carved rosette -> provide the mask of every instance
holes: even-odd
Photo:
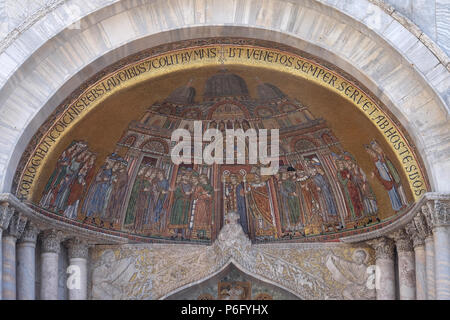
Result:
[[[43,253],[50,253],[50,252],[59,254],[60,250],[60,245],[62,238],[62,233],[54,230],[48,230],[43,233],[41,247],[41,249]]]
[[[89,248],[86,242],[82,241],[78,239],[70,239],[67,243],[68,251],[69,259],[76,258],[88,259],[89,253]]]
[[[40,231],[32,222],[28,222],[26,225],[21,237],[19,241],[19,243],[36,243],[37,239],[37,237]]]
[[[392,235],[391,235],[395,242],[396,247],[398,252],[412,252],[413,250],[413,246],[411,241],[408,235],[404,229],[400,229],[392,233]]]
[[[450,224],[450,205],[448,201],[435,200],[434,201],[430,201],[427,203],[429,210],[431,219],[431,223],[433,229],[435,227],[445,226],[449,226]]]
[[[9,224],[14,212],[14,209],[8,206],[10,205],[6,202],[2,202],[4,203],[0,203],[0,228],[1,230],[5,230],[8,228]]]
[[[27,222],[27,218],[22,216],[21,214],[14,214],[11,218],[7,231],[7,234],[17,239],[21,236],[25,228]]]
[[[367,244],[371,246],[375,251],[377,261],[379,259],[384,259],[393,260],[394,258],[394,242],[390,239],[385,237],[381,237],[381,238],[374,239],[367,242]]]

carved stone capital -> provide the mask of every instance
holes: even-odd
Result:
[[[87,259],[89,255],[89,248],[86,242],[75,238],[74,238],[67,241],[68,252],[69,258],[80,258]]]
[[[413,220],[405,226],[405,230],[412,242],[414,248],[421,246],[423,246],[425,242],[425,238],[418,230],[418,229],[415,224],[414,220]]]
[[[406,232],[405,229],[399,229],[391,234],[392,239],[395,241],[395,244],[398,252],[412,252],[413,250],[412,242],[411,242],[410,238]]]
[[[42,239],[41,248],[43,253],[53,252],[54,253],[59,253],[60,251],[60,244],[63,237],[61,232],[53,229],[51,230],[47,230],[43,232]]]
[[[390,239],[385,237],[381,237],[368,241],[367,240],[367,244],[372,247],[375,251],[376,255],[376,259],[386,259],[393,260],[394,258],[394,242]]]
[[[36,243],[37,239],[37,237],[40,231],[35,224],[33,224],[30,220],[26,225],[21,237],[19,240],[19,243]]]
[[[14,212],[14,209],[8,205],[10,204],[6,202],[2,202],[1,204],[0,202],[0,228],[1,230],[5,230],[8,228],[9,224]]]
[[[443,226],[450,226],[450,203],[449,201],[441,200],[431,200],[427,202],[427,205],[429,209],[430,214],[431,226],[433,228]]]
[[[12,216],[8,227],[7,232],[8,235],[16,238],[17,240],[21,236],[25,228],[27,222],[27,218],[23,216],[19,213],[18,215],[17,213]]]

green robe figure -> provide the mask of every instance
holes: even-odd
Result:
[[[139,195],[140,191],[144,188],[145,175],[148,168],[144,167],[140,169],[132,190],[131,195],[126,213],[125,219],[124,221],[124,225],[134,225],[137,202]]]
[[[282,178],[280,192],[283,211],[283,227],[288,230],[295,229],[299,223],[299,221],[301,225],[300,216],[300,206],[299,199],[296,193],[296,186],[295,182],[290,179],[288,172],[282,172]]]
[[[187,228],[188,228],[190,215],[191,201],[192,186],[189,180],[189,177],[184,175],[181,179],[181,182],[176,189],[174,193],[174,202],[171,213],[169,229],[177,229],[177,234],[181,232],[183,237],[185,237],[185,233]]]

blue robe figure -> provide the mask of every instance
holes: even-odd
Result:
[[[91,187],[83,209],[86,213],[86,217],[92,217],[96,215],[100,215],[105,207],[108,196],[108,192],[110,188],[112,181],[112,170],[111,165],[107,164],[106,166],[103,166],[102,171],[97,175],[95,183]]]
[[[169,183],[167,179],[165,179],[157,182],[157,189],[159,192],[154,211],[155,223],[159,221],[161,219],[161,215],[166,212],[164,212],[164,207],[167,197],[167,192],[169,189]]]
[[[236,190],[236,195],[237,209],[240,219],[240,223],[245,233],[248,234],[248,228],[246,208],[244,187],[242,183],[237,185]]]
[[[376,175],[386,188],[388,192],[389,197],[391,201],[392,208],[396,211],[400,211],[403,205],[399,194],[396,188],[395,183],[386,164],[379,156],[376,162],[375,160],[375,165],[377,169],[378,173]],[[390,188],[385,186],[390,184],[391,188],[387,189]]]
[[[314,181],[320,189],[319,193],[320,192],[323,197],[325,201],[327,212],[329,215],[334,217],[337,216],[337,209],[333,195],[329,184],[325,177],[320,173],[318,171],[314,177],[313,176]]]

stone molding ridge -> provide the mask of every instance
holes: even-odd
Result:
[[[393,7],[382,0],[368,0],[369,2],[383,10],[387,14],[402,25],[406,29],[419,39],[436,57],[450,72],[450,59],[448,56],[440,47],[436,42],[423,32],[417,24],[393,8]],[[48,0],[41,8],[28,17],[21,23],[7,34],[4,38],[0,40],[0,55],[23,33],[40,20],[60,6],[64,4],[68,0]],[[326,5],[333,6],[326,1],[322,0],[314,0]],[[97,9],[101,10],[104,7],[100,7]]]
[[[395,231],[408,227],[406,226],[414,220],[414,224],[422,238],[430,237],[432,228],[437,226],[448,225],[450,220],[449,218],[450,206],[450,193],[444,193],[430,192],[423,195],[421,199],[406,213],[392,223],[380,229],[364,233],[357,235],[340,238],[340,241],[346,243],[355,243],[369,240],[385,236],[391,236]]]
[[[47,0],[47,2],[39,9],[29,16],[17,26],[8,33],[4,38],[0,40],[0,54],[2,54],[20,35],[26,31],[41,19],[53,11],[68,0]]]
[[[367,0],[371,3],[377,6],[389,15],[396,21],[399,23],[421,41],[424,46],[428,48],[439,61],[441,63],[445,66],[448,71],[450,71],[450,58],[436,42],[421,30],[421,29],[417,24],[395,9],[394,7],[382,0]]]
[[[43,231],[51,229],[59,230],[64,234],[66,239],[73,237],[77,237],[81,240],[87,241],[90,244],[123,244],[128,242],[128,239],[117,236],[91,230],[66,223],[46,216],[33,209],[25,203],[22,202],[10,193],[0,193],[0,227],[2,227],[3,220],[7,220],[8,214],[12,215],[11,211],[15,211],[20,212],[20,214],[31,222],[39,229]],[[7,206],[3,204],[9,204]]]

